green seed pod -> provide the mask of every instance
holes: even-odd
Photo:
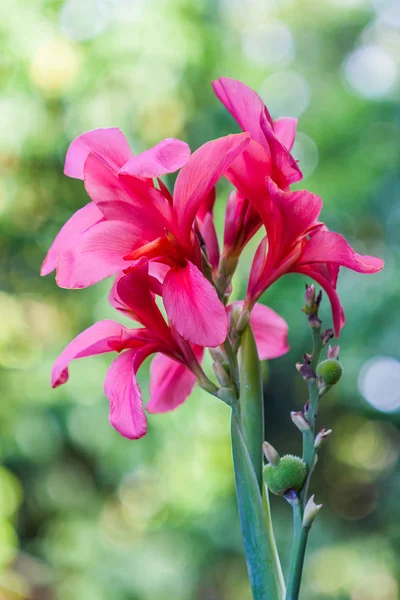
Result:
[[[323,361],[317,366],[316,370],[316,374],[323,380],[326,385],[333,385],[337,383],[340,379],[343,372],[343,368],[340,362],[336,360],[332,359],[328,359]]]
[[[286,491],[291,490],[300,491],[304,485],[307,475],[307,466],[301,458],[291,455],[286,455],[281,458],[278,466],[274,467],[270,464],[269,464],[264,467],[263,474],[264,480],[269,490],[276,495],[283,495]]]

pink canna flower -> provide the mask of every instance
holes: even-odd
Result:
[[[68,365],[72,360],[114,351],[119,354],[111,365],[106,376],[104,387],[105,393],[110,403],[110,424],[126,438],[135,439],[142,437],[147,432],[147,420],[143,409],[141,392],[136,380],[136,374],[144,360],[152,354],[156,354],[150,367],[150,400],[145,409],[150,413],[161,413],[173,410],[185,401],[190,394],[197,379],[203,381],[204,374],[200,366],[205,348],[189,344],[165,321],[155,301],[155,295],[162,295],[162,286],[158,279],[149,274],[149,265],[145,264],[128,274],[117,276],[110,294],[110,302],[119,311],[141,324],[142,328],[131,329],[111,320],[100,321],[81,333],[67,346],[55,362],[52,373],[52,386],[57,387],[68,381]],[[265,359],[280,356],[288,351],[287,334],[287,324],[282,318],[267,307],[256,304],[251,316],[251,323],[254,330],[260,358]],[[233,309],[231,305],[227,310],[229,315]]]
[[[136,372],[147,357],[156,353],[151,370],[151,399],[147,406],[148,412],[156,413],[174,409],[188,397],[201,371],[200,364],[203,354],[203,348],[190,345],[179,338],[165,321],[155,301],[155,294],[159,289],[160,283],[148,273],[148,265],[143,265],[125,276],[117,278],[110,295],[110,300],[115,308],[137,321],[145,327],[134,329],[129,329],[114,321],[108,320],[98,322],[77,336],[64,350],[55,362],[52,373],[52,386],[57,387],[68,380],[68,366],[71,360],[114,351],[119,354],[111,365],[107,374],[104,386],[105,393],[110,402],[110,421],[113,427],[125,437],[135,439],[142,437],[147,431],[146,417],[143,409],[141,392],[136,380]]]
[[[257,93],[240,81],[223,77],[212,83],[216,95],[235,119],[243,130],[249,132],[251,136],[251,141],[245,150],[231,166],[234,171],[245,173],[251,168],[251,176],[254,180],[252,185],[264,190],[265,177],[269,176],[283,189],[288,189],[290,184],[298,181],[302,178],[302,174],[290,152],[294,142],[297,120],[293,118],[283,118],[273,121],[262,100]],[[234,259],[238,258],[247,243],[263,224],[257,211],[248,201],[247,195],[232,191],[228,201],[225,224],[223,257],[234,264]]]
[[[201,273],[201,247],[194,223],[197,212],[219,179],[249,143],[249,134],[230,135],[205,144],[189,157],[189,147],[179,140],[165,140],[153,148],[137,156],[133,156],[123,135],[117,128],[93,131],[80,136],[71,144],[66,157],[65,174],[84,179],[85,188],[92,201],[69,220],[57,236],[43,264],[42,274],[46,274],[57,268],[57,285],[68,288],[79,288],[91,285],[122,270],[128,272],[147,261],[155,261],[168,267],[163,286],[163,300],[170,322],[185,340],[203,346],[215,347],[225,341],[228,325],[225,310],[213,286]],[[159,180],[159,189],[154,186],[153,179],[182,167],[176,181],[173,198]],[[207,222],[205,226],[208,231],[211,225]]]
[[[376,257],[360,255],[353,250],[342,236],[329,230],[318,219],[322,206],[322,200],[317,196],[307,191],[284,192],[271,179],[267,178],[266,183],[267,193],[261,196],[254,194],[250,199],[257,209],[265,227],[267,235],[260,244],[253,260],[245,304],[245,308],[251,308],[262,293],[284,274],[294,272],[306,275],[318,282],[326,292],[331,302],[335,332],[337,337],[345,322],[345,318],[336,289],[340,266],[344,266],[360,273],[376,273],[383,268],[383,261]],[[233,178],[239,187],[242,181]]]

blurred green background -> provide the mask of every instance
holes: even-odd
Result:
[[[299,116],[299,133],[294,151],[305,174],[303,185],[325,199],[323,216],[329,227],[345,235],[358,251],[384,257],[387,268],[375,277],[342,272],[338,286],[348,320],[340,340],[345,377],[323,401],[318,422],[335,430],[323,451],[311,489],[325,506],[311,534],[302,598],[307,599],[398,600],[400,583],[400,486],[399,457],[400,393],[399,304],[400,200],[400,5],[397,0],[219,0],[14,0],[0,5],[0,246],[0,459],[0,599],[62,600],[250,600],[231,471],[228,409],[198,390],[176,413],[149,417],[149,434],[137,443],[123,439],[109,425],[102,381],[111,357],[88,359],[72,365],[69,384],[52,392],[49,383],[51,365],[68,340],[99,318],[119,318],[107,304],[108,281],[84,291],[58,290],[53,277],[39,278],[40,264],[57,230],[87,199],[81,182],[63,177],[63,161],[68,144],[78,134],[95,127],[120,126],[136,153],[166,137],[182,137],[194,149],[206,141],[238,129],[211,92],[210,80],[222,75],[239,78],[258,90],[274,115]],[[308,394],[293,364],[310,348],[310,335],[302,312],[304,277],[291,275],[276,283],[262,299],[287,319],[290,327],[290,354],[265,366],[267,438],[281,452],[300,452],[300,435],[290,421],[289,410],[300,409]],[[291,510],[283,500],[272,498],[276,532],[286,570],[291,541]],[[235,299],[244,296],[252,249],[244,255],[234,287]],[[221,226],[228,184],[221,185],[216,219]],[[332,325],[327,300],[323,307],[324,327]],[[147,399],[147,368],[139,377]]]

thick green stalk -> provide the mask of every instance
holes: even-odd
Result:
[[[293,503],[294,532],[292,552],[292,559],[289,570],[286,600],[298,600],[301,582],[304,561],[309,529],[304,527],[302,522],[303,518],[302,516],[303,512],[301,504],[298,499],[297,502]]]
[[[253,334],[249,325],[243,335],[239,358],[240,398],[233,410],[231,427],[233,456],[238,504],[248,571],[254,600],[283,600],[285,593],[282,572],[277,553],[271,522],[268,501],[263,507],[262,476],[263,461],[262,456],[262,445],[264,437],[263,399],[261,369]]]

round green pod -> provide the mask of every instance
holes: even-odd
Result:
[[[278,466],[274,467],[270,464],[266,465],[263,470],[263,474],[264,480],[269,490],[276,495],[283,495],[286,491],[291,490],[300,491],[304,485],[307,475],[307,467],[304,461],[299,457],[291,455],[286,455],[281,458]]]
[[[340,362],[336,360],[332,359],[327,359],[318,364],[316,370],[316,374],[323,380],[326,385],[333,385],[337,383],[340,379],[343,372],[343,368]]]

